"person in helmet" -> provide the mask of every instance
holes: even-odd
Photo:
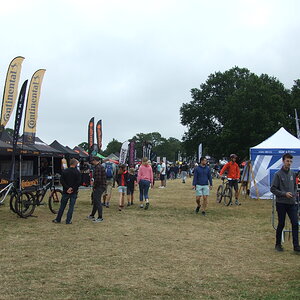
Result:
[[[230,157],[230,162],[224,165],[220,172],[220,176],[222,176],[226,171],[227,173],[227,178],[229,182],[229,186],[234,188],[235,192],[235,203],[236,205],[240,205],[239,201],[238,200],[238,181],[240,177],[240,170],[238,164],[236,163],[237,155],[235,154],[231,154]]]

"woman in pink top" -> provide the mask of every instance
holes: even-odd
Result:
[[[149,207],[149,199],[148,192],[151,185],[153,181],[153,173],[151,165],[148,164],[148,157],[147,159],[146,157],[142,159],[142,164],[139,169],[138,173],[137,182],[139,184],[140,198],[140,208],[144,208],[143,202],[145,198],[146,203],[145,208],[146,211]]]

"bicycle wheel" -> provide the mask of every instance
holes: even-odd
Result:
[[[223,194],[224,204],[224,205],[229,206],[232,200],[232,191],[230,187],[226,187]]]
[[[31,193],[23,191],[21,193],[17,195],[15,205],[15,209],[18,215],[23,218],[27,218],[27,217],[31,216],[35,209],[36,205],[35,200],[35,196]]]
[[[223,194],[223,185],[219,185],[218,189],[217,190],[217,198],[216,202],[219,203],[221,203]]]
[[[57,189],[55,189],[50,193],[49,200],[49,207],[50,211],[54,214],[57,214],[60,206],[62,195],[62,191]]]
[[[11,194],[9,205],[10,205],[10,210],[15,213],[17,213],[15,207],[16,205],[17,195],[15,192]]]

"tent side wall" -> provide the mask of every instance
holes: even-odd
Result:
[[[271,199],[273,194],[270,191],[270,187],[274,173],[282,167],[282,157],[284,153],[288,153],[292,154],[294,158],[292,167],[295,171],[300,169],[300,149],[264,149],[250,148],[250,155],[252,167],[253,174],[255,179],[256,186],[254,185],[254,181],[251,179],[250,198]]]

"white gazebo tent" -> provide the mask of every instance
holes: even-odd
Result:
[[[293,161],[292,169],[296,171],[300,170],[300,140],[288,132],[282,127],[277,132],[261,143],[254,147],[250,148],[250,155],[254,179],[251,180],[250,196],[253,198],[268,199],[272,199],[272,194],[270,191],[270,187],[274,173],[282,167],[282,158],[283,154],[288,153],[292,154],[294,158]]]

